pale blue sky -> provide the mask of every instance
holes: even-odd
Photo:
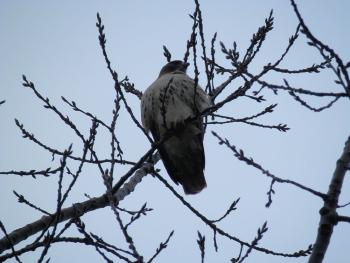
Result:
[[[50,155],[22,137],[14,122],[17,117],[26,127],[45,143],[62,150],[73,142],[73,149],[79,155],[81,151],[80,142],[71,131],[64,126],[53,113],[43,109],[30,90],[21,86],[22,73],[35,83],[38,90],[61,110],[75,121],[86,135],[89,130],[90,121],[69,109],[61,100],[61,95],[110,123],[114,97],[113,83],[105,65],[97,39],[96,12],[100,13],[106,28],[107,48],[113,66],[122,78],[127,74],[138,89],[143,90],[156,78],[165,61],[161,47],[165,44],[176,58],[182,58],[192,23],[188,14],[193,12],[194,3],[188,0],[174,1],[4,1],[0,1],[0,101],[6,98],[6,103],[0,106],[1,133],[0,170],[39,169],[58,165],[58,159],[52,164]],[[282,92],[278,97],[265,90],[266,102],[261,105],[242,99],[224,108],[224,112],[235,117],[243,117],[259,111],[270,104],[278,103],[276,111],[258,121],[267,124],[287,123],[291,130],[284,133],[237,124],[208,128],[227,138],[275,175],[294,180],[321,191],[325,192],[346,138],[350,133],[350,101],[342,99],[333,108],[317,114],[306,110]],[[210,218],[217,218],[226,210],[232,200],[241,197],[239,209],[221,223],[220,227],[243,240],[250,242],[264,221],[268,221],[269,230],[259,245],[281,252],[294,252],[305,248],[314,241],[319,218],[318,211],[322,204],[318,199],[289,185],[276,185],[273,205],[268,209],[264,208],[270,181],[255,170],[238,161],[208,132],[205,141],[207,164],[205,173],[208,186],[200,195],[187,197],[192,204]],[[136,209],[146,202],[155,210],[134,225],[131,232],[140,251],[148,258],[173,228],[176,232],[168,247],[159,257],[157,262],[200,262],[196,239],[198,230],[206,235],[206,262],[227,262],[240,251],[238,245],[218,236],[219,252],[214,251],[211,231],[185,208],[156,180],[147,176],[134,193],[124,201],[121,206]],[[245,50],[251,37],[273,8],[275,19],[274,29],[269,35],[251,70],[257,73],[263,65],[279,57],[297,26],[297,21],[288,1],[274,0],[231,1],[201,1],[208,43],[214,32],[218,32],[218,39],[229,47],[235,40],[242,54]],[[54,212],[55,208],[57,178],[22,178],[14,176],[1,176],[0,190],[1,204],[0,218],[10,232],[42,216],[17,202],[11,191],[16,190],[34,203]],[[348,1],[311,1],[298,1],[301,13],[314,34],[335,50],[347,63],[350,59]],[[125,159],[136,160],[149,148],[148,141],[131,123],[127,113],[123,110],[117,128],[117,134],[125,151]],[[112,243],[126,247],[109,208],[90,213],[82,218],[89,229]],[[334,75],[324,74],[292,77],[273,73],[266,79],[281,85],[285,76],[293,86],[319,91],[343,91],[334,85]],[[87,166],[65,206],[85,200],[84,192],[95,197],[106,191],[100,176],[95,168]],[[91,248],[73,245],[56,245],[50,250],[51,262],[102,262],[101,257]],[[339,224],[336,228],[325,262],[347,263],[348,257],[350,225]],[[302,36],[281,66],[296,69],[322,61],[317,52],[306,44]],[[255,251],[246,262],[305,262],[304,258],[293,260],[269,256]],[[101,131],[95,148],[102,158],[109,157],[109,136]],[[24,262],[35,262],[41,250],[22,257]],[[350,187],[345,187],[341,197],[341,204],[350,201]],[[131,96],[129,100],[138,117],[139,101]],[[326,99],[313,99],[309,102],[315,106],[327,104]],[[127,170],[123,167],[116,170],[116,179]],[[227,64],[217,48],[218,61]],[[340,213],[350,215],[350,208],[343,208]],[[200,84],[205,85],[204,72],[200,76]],[[177,186],[177,190],[182,194],[182,188]],[[240,83],[233,83],[233,89]],[[350,182],[347,176],[345,186]]]

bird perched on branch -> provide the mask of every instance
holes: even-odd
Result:
[[[157,79],[149,86],[143,94],[141,101],[141,115],[142,123],[147,133],[150,131],[155,141],[160,140],[169,130],[173,132],[173,135],[160,145],[158,150],[165,167],[170,177],[176,184],[180,183],[183,187],[185,194],[196,194],[206,187],[206,183],[203,171],[205,166],[205,157],[203,145],[204,128],[203,127],[203,118],[199,115],[202,111],[211,106],[210,100],[206,93],[185,73],[189,64],[176,60],[168,63],[162,68]]]

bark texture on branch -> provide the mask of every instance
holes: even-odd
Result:
[[[8,240],[6,236],[0,239],[0,254],[4,251],[11,248],[11,244],[13,246],[17,244],[31,236],[39,232],[44,230],[53,225],[54,221],[52,219],[56,216],[55,215],[44,216],[38,220],[26,225],[11,232],[8,236]],[[103,208],[109,205],[109,201],[106,194],[104,194],[99,197],[92,198],[84,202],[76,203],[70,207],[62,209],[58,221],[61,222],[68,220],[68,219],[77,218],[88,212],[101,208]],[[128,182],[123,185],[114,195],[118,203],[122,200],[133,191],[138,183],[147,175],[149,170],[151,166],[159,160],[159,156],[157,153],[153,155],[152,160],[153,164],[149,163],[144,163],[140,169],[138,169]]]
[[[316,240],[314,244],[312,253],[309,259],[309,263],[321,263],[323,260],[329,244],[333,231],[334,226],[339,222],[339,218],[336,210],[338,206],[338,201],[344,179],[345,173],[349,170],[350,158],[350,135],[347,140],[342,154],[338,161],[337,160],[336,168],[330,183],[328,193],[323,206],[320,211],[321,216]]]

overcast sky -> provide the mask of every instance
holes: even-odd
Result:
[[[59,157],[51,163],[51,155],[21,136],[19,129],[15,126],[14,117],[18,119],[43,142],[62,151],[72,143],[76,155],[81,154],[81,143],[74,133],[61,122],[54,113],[47,111],[30,90],[22,86],[22,74],[35,83],[37,89],[65,114],[75,121],[85,135],[89,132],[90,120],[73,111],[61,101],[61,96],[74,101],[82,108],[111,123],[114,95],[113,82],[108,72],[99,46],[96,25],[96,12],[100,13],[106,29],[107,48],[113,67],[122,79],[126,74],[139,90],[143,91],[154,81],[166,61],[161,46],[166,45],[175,59],[182,59],[192,23],[188,15],[194,11],[194,3],[188,0],[174,1],[4,1],[0,2],[0,100],[7,100],[0,108],[1,133],[0,140],[0,170],[28,170],[59,166]],[[317,113],[308,111],[286,94],[274,95],[267,89],[262,93],[267,100],[260,104],[248,99],[239,99],[223,109],[223,113],[239,118],[255,114],[271,104],[278,103],[275,112],[256,121],[266,124],[286,123],[291,129],[286,133],[249,126],[239,123],[222,126],[209,126],[205,139],[207,188],[199,195],[186,197],[190,203],[209,218],[215,219],[221,216],[234,199],[241,197],[238,209],[218,225],[225,231],[247,242],[253,239],[258,228],[267,220],[269,229],[258,245],[280,252],[292,253],[304,249],[315,240],[319,216],[318,212],[322,205],[321,200],[290,185],[276,185],[272,207],[265,208],[270,180],[257,171],[236,160],[228,149],[217,144],[217,139],[210,134],[212,130],[226,138],[276,176],[296,181],[326,193],[337,160],[350,133],[350,101],[342,98],[330,109]],[[198,230],[206,236],[206,262],[227,262],[239,253],[239,245],[218,236],[219,252],[214,252],[213,233],[158,181],[149,175],[120,206],[133,210],[138,209],[145,201],[154,210],[147,216],[139,220],[131,229],[136,245],[147,260],[173,228],[175,233],[168,247],[159,257],[157,262],[200,262],[200,254],[196,241]],[[227,1],[202,1],[201,5],[208,47],[212,35],[217,32],[217,39],[230,48],[235,40],[241,55],[246,50],[252,35],[262,25],[270,10],[274,10],[275,24],[250,70],[257,74],[266,63],[275,61],[283,52],[297,25],[297,20],[288,1],[231,0]],[[16,191],[37,205],[52,212],[56,210],[57,177],[32,179],[15,176],[1,176],[0,191],[1,208],[0,217],[8,232],[40,218],[41,214],[18,202],[12,191]],[[348,1],[310,1],[299,1],[300,11],[312,32],[321,40],[335,50],[346,62],[350,60],[349,13],[350,5]],[[126,111],[122,110],[117,125],[117,135],[122,144],[127,160],[137,161],[149,148],[149,142],[133,124]],[[104,208],[83,216],[87,229],[103,237],[108,241],[123,248],[127,248],[110,208]],[[334,77],[329,70],[318,75],[295,76],[271,74],[264,79],[281,85],[285,77],[293,87],[321,91],[343,92],[342,88],[334,84]],[[86,200],[84,193],[94,196],[102,195],[106,189],[96,168],[87,165],[65,206]],[[52,262],[103,262],[94,249],[78,245],[53,245],[49,252]],[[350,225],[340,223],[336,226],[325,262],[347,263],[349,258]],[[306,45],[302,35],[280,67],[298,69],[323,61],[316,50]],[[254,252],[246,262],[305,262],[305,258],[287,259]],[[101,158],[108,158],[110,153],[109,136],[101,131],[95,147]],[[350,202],[350,181],[347,176],[339,203]],[[304,97],[314,108],[327,104],[329,100]],[[22,257],[23,262],[35,262],[40,255],[41,249]],[[127,97],[137,117],[139,117],[139,100],[134,96]],[[228,66],[217,43],[217,61]],[[115,178],[122,176],[128,168],[117,166]],[[338,211],[345,215],[350,215],[350,207]],[[205,86],[204,71],[200,76],[199,84]],[[160,162],[161,175],[169,179]],[[233,82],[231,91],[241,84]],[[182,188],[171,183],[183,195]],[[191,64],[189,75],[194,76]],[[77,235],[76,230],[68,233]]]

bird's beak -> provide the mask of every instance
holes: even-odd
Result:
[[[187,61],[185,64],[184,62],[184,66],[187,70],[187,67],[190,65]]]

